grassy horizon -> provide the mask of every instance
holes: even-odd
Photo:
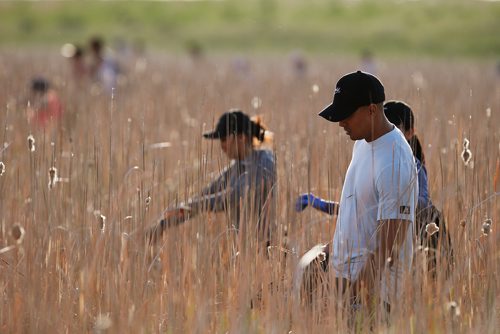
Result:
[[[84,44],[91,35],[100,34],[110,41],[120,39],[133,43],[144,43],[148,48],[176,50],[183,50],[192,43],[197,43],[208,52],[284,52],[298,49],[307,52],[323,54],[335,53],[352,54],[367,49],[381,55],[410,55],[414,56],[495,58],[500,54],[500,40],[497,33],[500,29],[500,4],[496,2],[460,1],[363,1],[356,2],[316,0],[307,2],[277,0],[253,1],[164,2],[118,1],[113,2],[85,1],[77,2],[67,1],[53,2],[49,1],[25,2],[9,1],[0,3],[0,48],[36,45],[49,45],[56,46],[67,42]]]

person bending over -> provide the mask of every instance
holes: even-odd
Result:
[[[269,137],[269,133],[259,120],[253,120],[241,110],[231,109],[220,117],[214,130],[203,135],[206,139],[219,140],[222,152],[232,161],[229,167],[225,170],[196,196],[174,208],[167,208],[164,212],[164,217],[156,227],[150,232],[152,238],[156,238],[164,232],[166,228],[183,222],[204,211],[218,212],[223,211],[227,212],[232,226],[238,230],[242,221],[253,226],[246,226],[246,230],[257,231],[258,239],[267,245],[271,237],[274,212],[274,201],[273,197],[276,180],[275,159],[272,150],[258,148]]]

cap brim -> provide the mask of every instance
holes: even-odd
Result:
[[[203,137],[207,139],[220,139],[221,137],[220,132],[216,131],[211,131],[213,132],[208,132],[203,134]]]
[[[339,122],[346,119],[354,113],[358,107],[353,108],[352,106],[347,106],[340,101],[334,101],[329,105],[324,108],[318,115],[324,118],[329,121],[334,122]]]
[[[338,117],[338,113],[335,113],[333,103],[324,108],[318,115],[329,121],[334,122],[338,122],[342,120],[343,118]]]

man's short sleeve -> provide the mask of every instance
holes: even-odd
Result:
[[[392,164],[384,168],[378,176],[376,182],[377,194],[379,198],[378,205],[377,220],[400,219],[414,222],[415,216],[416,193],[418,187],[415,167],[413,163],[406,163],[402,162],[396,166]]]

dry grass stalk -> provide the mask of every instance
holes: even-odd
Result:
[[[0,308],[1,332],[85,332],[107,328],[108,332],[307,332],[350,331],[354,325],[358,332],[494,332],[491,326],[499,317],[496,271],[500,264],[499,241],[491,222],[499,220],[499,197],[490,192],[498,185],[498,160],[499,131],[487,124],[499,124],[500,102],[494,89],[498,79],[485,63],[450,63],[415,61],[394,62],[379,73],[391,96],[409,102],[417,116],[416,129],[423,142],[433,202],[443,209],[455,249],[455,266],[450,277],[438,269],[434,279],[426,269],[426,249],[416,250],[413,276],[408,278],[408,293],[387,319],[383,311],[361,309],[351,323],[351,313],[333,292],[325,293],[326,313],[312,313],[291,297],[292,279],[299,257],[312,245],[331,240],[336,220],[310,210],[299,215],[292,209],[295,195],[306,190],[327,198],[338,199],[353,145],[337,126],[323,122],[315,115],[330,99],[335,77],[357,65],[351,60],[312,60],[308,74],[298,79],[281,59],[258,58],[249,73],[239,73],[224,56],[194,65],[184,60],[152,54],[143,72],[128,71],[128,80],[117,88],[111,114],[110,97],[86,83],[73,83],[67,68],[48,53],[32,55],[5,52],[0,55],[4,76],[15,79],[0,83],[0,101],[18,101],[28,79],[38,70],[50,74],[69,111],[61,123],[38,130],[23,117],[25,105],[18,103],[15,118],[0,114],[0,124],[6,124],[4,141],[11,143],[0,159],[9,167],[0,180],[0,263],[3,303],[13,306]],[[227,164],[217,142],[202,141],[200,136],[225,109],[236,106],[263,116],[274,135],[273,145],[277,157],[279,182],[277,225],[285,232],[271,250],[288,249],[263,259],[255,249],[251,233],[235,233],[223,213],[201,215],[162,234],[154,250],[124,233],[142,230],[157,220],[163,209],[196,193]],[[46,171],[55,166],[51,183],[59,186],[47,196]],[[29,237],[15,239],[8,222],[20,222],[14,236],[22,236],[21,225],[29,231]],[[471,142],[476,159],[474,169],[462,167],[472,162]],[[492,109],[488,117],[475,117],[487,107]],[[67,173],[63,188],[57,172]],[[467,148],[459,142],[466,132]],[[419,86],[410,78],[418,72]],[[37,154],[26,154],[26,136],[29,151]],[[457,305],[448,307],[451,299]]]

